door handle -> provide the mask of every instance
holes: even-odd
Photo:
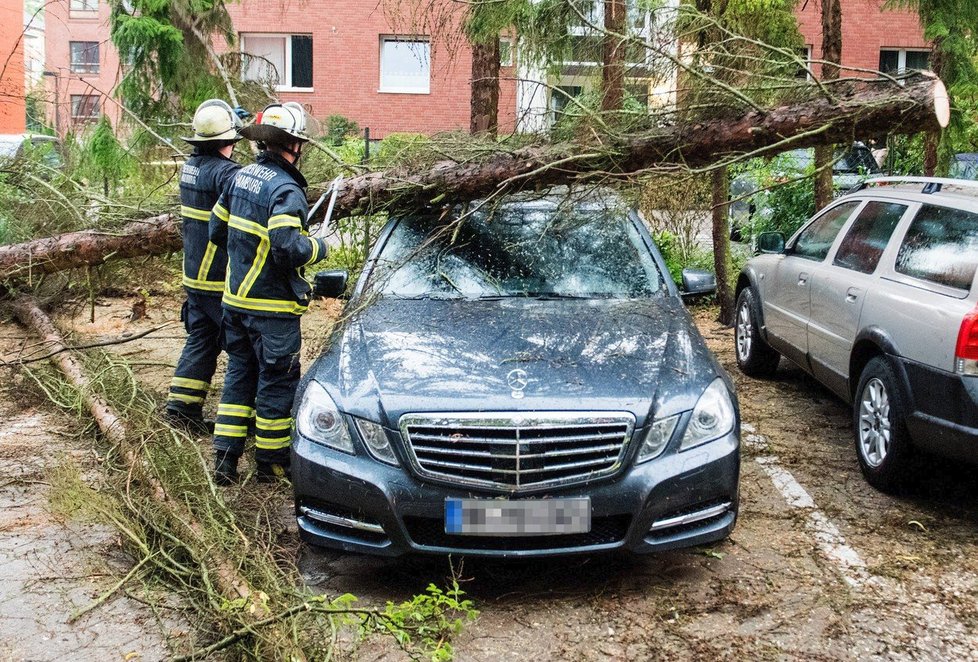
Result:
[[[798,286],[802,286],[806,285],[809,277],[810,276],[806,273],[800,273],[798,277]]]
[[[846,298],[846,303],[855,303],[857,300],[861,291],[860,289],[854,287],[847,289]]]

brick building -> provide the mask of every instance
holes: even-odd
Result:
[[[916,13],[908,10],[883,10],[884,0],[841,0],[843,37],[842,50],[843,67],[853,68],[842,72],[842,76],[858,75],[858,69],[894,73],[902,69],[918,69],[927,67],[927,57],[930,47],[924,39],[919,19]],[[811,58],[817,60],[821,58],[821,3],[814,0],[800,3],[796,10],[799,26]],[[821,67],[815,66],[816,74]]]
[[[469,128],[471,56],[457,25],[439,29],[440,34],[425,34],[423,29],[402,24],[384,14],[383,3],[354,0],[335,0],[328,3],[315,0],[246,0],[228,6],[239,38],[236,49],[254,55],[243,62],[244,75],[265,80],[272,78],[281,99],[305,104],[318,119],[338,113],[370,129],[372,137],[381,138],[392,132],[431,133]],[[512,131],[516,115],[516,87],[514,66],[505,66],[501,71],[500,110],[500,131]]]
[[[469,128],[471,53],[457,25],[431,31],[385,15],[384,6],[398,3],[347,0],[243,0],[227,5],[239,40],[232,48],[241,54],[241,75],[271,83],[280,99],[301,102],[319,119],[340,114],[371,130],[372,137],[381,138],[393,132],[431,133]],[[47,5],[46,78],[60,133],[109,111],[116,118],[119,110],[107,96],[119,79],[119,60],[109,40],[107,0],[56,0]],[[909,11],[882,11],[883,0],[843,0],[843,61],[845,68],[892,71],[926,66],[927,50],[917,16]],[[589,62],[570,62],[557,80],[551,80],[555,93],[539,83],[547,74],[521,65],[511,40],[503,38],[499,122],[501,131],[542,128],[565,99],[584,90]],[[820,3],[810,0],[798,5],[797,16],[810,58],[821,57]],[[644,96],[649,104],[672,97],[667,87],[639,77],[626,81],[634,97]]]
[[[121,113],[111,96],[120,76],[118,55],[109,38],[109,3],[105,0],[56,0],[46,5],[44,44],[46,53],[45,86],[51,109],[49,119],[60,135],[96,120],[105,112],[115,122]]]
[[[23,26],[23,3],[18,0],[0,0],[0,65],[2,72],[0,79],[0,134],[21,133],[25,131],[26,123],[25,90],[25,76],[23,43],[20,37]]]

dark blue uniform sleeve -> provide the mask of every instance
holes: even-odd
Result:
[[[276,265],[283,270],[289,270],[314,263],[326,257],[328,248],[324,240],[308,236],[305,230],[308,205],[304,193],[297,187],[286,187],[275,195],[271,206],[268,227],[271,257]]]
[[[208,232],[210,242],[214,244],[219,248],[226,251],[227,247],[230,194],[234,180],[232,175],[228,180],[227,184],[213,208],[210,216]]]

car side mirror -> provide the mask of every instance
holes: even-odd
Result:
[[[709,271],[701,269],[688,268],[682,270],[682,297],[690,297],[710,295],[715,293],[717,287],[715,275]]]
[[[779,254],[785,252],[785,238],[783,234],[779,232],[763,232],[758,235],[756,240],[757,252],[767,254]]]
[[[314,277],[313,290],[314,296],[330,298],[343,298],[345,294],[348,280],[348,272],[345,270],[327,270],[316,273]]]

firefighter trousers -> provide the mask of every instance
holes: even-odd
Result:
[[[217,453],[241,457],[250,422],[254,417],[255,429],[256,460],[261,463],[288,464],[292,423],[291,411],[300,375],[299,355],[301,340],[299,317],[265,317],[224,309],[224,341],[229,360],[215,427],[214,446]]]
[[[169,413],[190,418],[201,418],[203,404],[209,390],[221,349],[221,330],[223,311],[220,296],[206,295],[189,291],[181,312],[181,317],[188,335],[170,386],[166,407]]]

